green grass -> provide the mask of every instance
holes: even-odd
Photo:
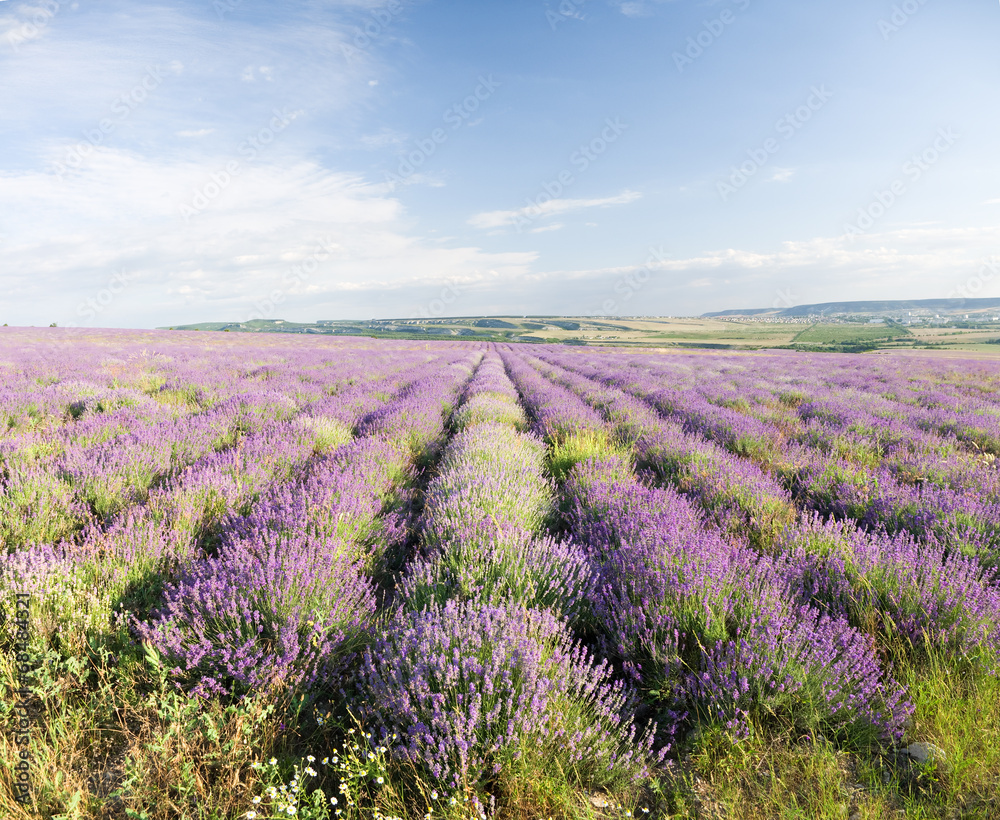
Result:
[[[815,324],[802,331],[793,340],[794,344],[813,345],[828,345],[857,344],[874,341],[906,339],[912,338],[912,334],[907,329],[897,325]]]
[[[549,469],[554,478],[560,482],[564,480],[576,464],[594,458],[601,459],[616,454],[625,454],[605,430],[597,430],[572,434],[552,443],[548,456]]]

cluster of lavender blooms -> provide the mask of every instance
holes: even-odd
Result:
[[[426,769],[432,779],[448,789],[472,792],[477,801],[491,783],[502,782],[520,769],[523,776],[565,775],[585,769],[592,774],[591,786],[599,788],[646,776],[653,740],[651,732],[639,734],[626,716],[636,707],[621,682],[613,682],[607,661],[598,662],[581,646],[573,641],[564,623],[552,614],[515,605],[491,606],[475,602],[450,601],[443,606],[399,617],[365,654],[361,676],[370,718],[383,724],[385,734],[400,736],[399,753]]]
[[[776,567],[796,598],[864,628],[874,624],[888,649],[899,635],[919,650],[928,644],[955,657],[975,658],[984,654],[987,665],[994,666],[1000,661],[992,652],[1000,643],[1000,576],[977,560],[949,549],[945,544],[917,540],[907,532],[891,536],[883,532],[867,532],[849,521],[823,520],[817,516],[807,517],[784,534],[785,549]]]
[[[541,535],[553,513],[554,489],[544,474],[544,446],[537,438],[496,422],[484,422],[466,429],[450,442],[437,476],[430,482],[422,524],[423,556],[412,563],[400,589],[408,607],[419,609],[454,598],[498,604],[508,600],[541,608],[553,608],[567,617],[580,617],[585,607],[592,573],[580,548]]]

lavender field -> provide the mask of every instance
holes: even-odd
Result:
[[[660,353],[546,345],[386,341],[174,332],[3,330],[0,336],[0,511],[4,729],[0,743],[0,816],[13,818],[738,817],[861,818],[1000,817],[1000,369],[978,361],[792,353]]]

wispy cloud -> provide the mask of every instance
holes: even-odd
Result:
[[[379,149],[387,146],[402,145],[406,143],[409,138],[407,134],[388,128],[384,128],[375,134],[365,135],[360,138],[360,142],[367,148],[372,149]]]
[[[639,18],[652,16],[655,12],[655,6],[672,0],[614,0],[613,3],[623,15],[633,18]]]
[[[468,224],[481,229],[499,228],[512,225],[520,218],[534,218],[567,213],[591,208],[616,206],[631,203],[641,198],[642,194],[635,191],[626,191],[616,196],[592,199],[553,199],[538,205],[529,205],[519,209],[485,212],[474,215],[468,220]]]

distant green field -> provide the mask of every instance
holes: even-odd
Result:
[[[890,325],[817,324],[804,330],[793,340],[793,344],[822,345],[835,344],[839,345],[912,338],[909,331],[897,325]]]
[[[766,326],[762,327],[750,325],[746,326],[736,326],[731,330],[689,331],[690,332],[676,331],[651,334],[650,338],[666,340],[711,341],[717,341],[721,340],[754,342],[763,339],[780,339],[787,338],[791,333],[787,325]]]

